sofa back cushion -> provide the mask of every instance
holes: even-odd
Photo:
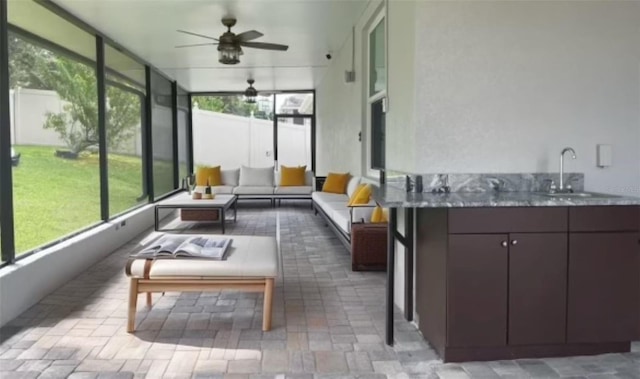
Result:
[[[273,167],[261,168],[256,168],[241,166],[240,170],[239,181],[239,186],[274,186],[274,171]]]
[[[352,176],[347,184],[346,191],[346,193],[349,198],[351,198],[358,187],[360,183],[361,177],[353,176],[353,178]]]
[[[222,184],[226,186],[234,186],[234,187],[239,185],[239,181],[240,169],[231,169],[227,170],[221,170],[221,174]]]

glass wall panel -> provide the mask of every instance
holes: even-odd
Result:
[[[178,146],[178,154],[179,178],[182,179],[186,177],[189,173],[189,144],[187,131],[189,120],[189,114],[188,93],[182,89],[178,87],[177,98],[177,102],[178,110],[177,108]]]
[[[192,102],[194,165],[221,165],[223,169],[230,169],[237,168],[242,165],[254,167],[269,167],[274,165],[273,114],[273,96],[259,96],[255,104],[249,104],[245,103],[242,95],[237,94],[211,96],[192,96]]]
[[[109,215],[114,216],[149,200],[145,184],[142,125],[144,125],[145,87],[145,67],[106,43],[105,48],[106,82],[106,126],[108,161]]]
[[[11,109],[11,137],[15,156],[20,155],[19,162],[12,169],[16,251],[18,255],[55,241],[100,221],[100,186],[98,140],[98,110],[95,58],[95,37],[71,24],[32,1],[13,1],[8,3],[8,18],[11,29],[9,37],[9,62]]]
[[[173,154],[174,150],[173,129],[172,83],[156,72],[151,70],[151,123],[153,163],[153,177],[154,195],[156,199],[174,190],[174,169]]]

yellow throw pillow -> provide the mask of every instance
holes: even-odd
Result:
[[[372,188],[370,184],[360,184],[357,188],[353,193],[348,204],[348,206],[367,204],[369,203],[372,192]]]
[[[211,167],[207,166],[199,166],[196,170],[196,186],[206,186],[207,184],[210,186],[217,186],[222,185],[221,174],[221,170],[220,166]]]
[[[387,211],[382,208],[383,207],[377,206],[376,207],[371,216],[371,223],[386,223],[388,222],[388,218]]]
[[[281,169],[280,186],[305,186],[305,178],[306,166],[290,167],[285,166],[281,164]]]
[[[329,172],[322,188],[322,192],[327,192],[341,194],[346,194],[346,188],[350,177],[350,173],[333,173]]]

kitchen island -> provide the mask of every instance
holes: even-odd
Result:
[[[495,192],[434,194],[430,193],[409,193],[385,185],[376,191],[375,200],[390,209],[390,237],[403,239],[395,230],[398,207],[415,211],[415,260],[409,257],[415,264],[415,306],[421,332],[445,362],[594,354],[630,351],[630,342],[640,337],[640,198],[605,195],[554,197],[532,192]],[[394,268],[390,266],[387,297],[387,343],[393,343],[393,284]],[[389,263],[394,261],[395,241],[389,244]]]

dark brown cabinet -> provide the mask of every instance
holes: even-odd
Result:
[[[421,331],[446,362],[592,354],[629,351],[631,341],[639,338],[640,300],[640,208],[636,206],[596,206],[592,207],[419,209],[417,213],[416,258],[416,306]]]
[[[509,259],[509,310],[508,343],[514,345],[558,344],[565,342],[566,326],[567,245],[567,235],[560,233],[545,233],[541,234],[510,234]]]
[[[501,244],[507,240],[507,235],[450,235],[449,240],[448,278],[447,311],[448,316],[447,333],[447,345],[461,347],[488,346],[505,346],[507,341],[506,329],[507,325],[507,280],[508,265],[507,248]]]
[[[630,341],[637,338],[638,302],[638,262],[640,250],[639,242],[640,234],[627,232],[609,233],[570,233],[569,267],[568,314],[568,339],[569,343]]]

